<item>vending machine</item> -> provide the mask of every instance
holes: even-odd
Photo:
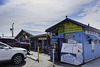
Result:
[[[60,61],[61,54],[61,50],[63,39],[64,38],[51,38],[50,53],[51,60],[53,57],[53,48],[54,50],[54,56],[55,60],[59,60]]]
[[[61,57],[60,55],[61,59],[61,62],[68,63],[75,65],[79,65],[83,63],[83,47],[82,46],[80,33],[68,33],[64,34],[64,40],[62,44],[61,51]],[[78,36],[79,36],[79,37],[78,38]]]
[[[54,50],[54,58],[57,60],[59,60],[60,55],[59,54],[60,50],[59,52],[59,38],[51,38],[51,42],[50,49],[50,57],[52,60],[53,56],[53,48]]]

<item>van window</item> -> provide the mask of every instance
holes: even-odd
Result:
[[[4,39],[0,39],[1,42],[6,43],[7,43],[7,40]]]
[[[8,46],[5,45],[0,43],[0,49],[5,49],[3,48]]]
[[[10,39],[9,38],[8,43],[17,43],[17,41],[12,39]]]

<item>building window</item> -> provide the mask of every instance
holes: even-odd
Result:
[[[97,44],[98,40],[94,40],[94,44]]]
[[[92,39],[88,39],[90,40],[87,40],[87,44],[92,44]]]
[[[99,43],[100,45],[100,41],[99,39]]]

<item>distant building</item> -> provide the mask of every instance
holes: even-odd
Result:
[[[45,33],[43,32],[37,31],[25,30],[22,29],[17,35],[17,36],[14,38],[20,42],[26,42],[31,44],[31,49],[33,46],[31,42],[32,42],[34,41],[30,41],[30,37],[36,36],[37,35]]]
[[[37,31],[25,30],[22,29],[15,38],[16,39],[21,42],[25,42],[30,43],[30,37],[34,36],[38,34],[41,34],[43,32]]]
[[[33,50],[37,50],[37,47],[39,47],[41,52],[45,52],[49,53],[50,45],[50,39],[48,35],[46,34],[41,34],[39,35],[33,36],[30,38],[31,44],[33,46],[31,46]]]

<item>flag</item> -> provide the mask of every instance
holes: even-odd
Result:
[[[27,35],[25,33],[25,38],[28,39]]]

